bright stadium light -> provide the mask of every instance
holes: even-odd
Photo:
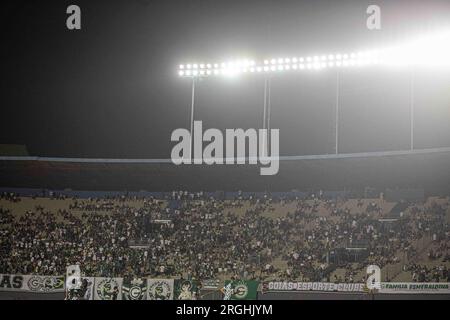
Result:
[[[380,62],[385,65],[396,67],[422,67],[441,68],[450,66],[450,30],[441,32],[430,35],[421,36],[409,42],[383,50],[380,56]]]
[[[250,59],[242,59],[219,63],[188,63],[179,65],[178,74],[181,77],[196,77],[225,76],[254,73],[260,73],[264,71],[264,74],[292,72],[299,72],[305,70],[320,70],[334,68],[344,68],[365,67],[379,65],[398,67],[441,67],[450,66],[450,31],[448,31],[420,37],[412,41],[399,45],[378,50],[315,55],[304,57],[280,58],[268,58],[258,61]]]
[[[336,79],[335,120],[335,153],[339,154],[339,129],[340,79],[341,69],[373,66],[404,67],[411,69],[410,92],[410,149],[414,151],[414,69],[422,67],[436,67],[441,68],[450,67],[450,30],[421,37],[405,43],[377,50],[342,53],[321,54],[304,57],[281,58],[277,57],[267,58],[260,61],[245,59],[213,63],[209,62],[180,64],[178,70],[178,76],[192,79],[190,124],[193,133],[196,79],[213,76],[218,77],[228,77],[243,74],[249,74],[264,73],[264,101],[263,128],[270,128],[270,74],[276,74],[302,72],[316,72],[326,69],[335,69]],[[193,143],[191,135],[190,151],[191,159]]]

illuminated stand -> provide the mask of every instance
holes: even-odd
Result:
[[[301,57],[279,58],[267,59],[259,62],[250,59],[246,59],[217,63],[195,63],[179,65],[178,76],[185,78],[190,78],[192,82],[191,111],[190,124],[192,134],[194,117],[195,91],[196,79],[212,77],[230,77],[248,74],[261,75],[265,77],[264,86],[263,129],[270,131],[270,116],[271,112],[270,101],[270,75],[282,73],[309,72],[315,72],[325,69],[336,69],[335,124],[335,155],[339,154],[339,117],[340,83],[340,70],[348,68],[377,67],[407,68],[411,71],[410,82],[410,150],[414,151],[414,115],[415,93],[415,69],[420,68],[435,68],[442,69],[450,66],[450,31],[429,35],[423,36],[400,45],[378,50],[374,50],[340,54],[333,54]],[[192,156],[192,135],[191,136],[191,158]],[[268,144],[263,142],[263,147]]]

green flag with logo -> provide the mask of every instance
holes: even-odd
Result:
[[[226,280],[224,287],[222,290],[225,296],[224,299],[227,300],[256,300],[257,296],[257,292],[259,284],[259,282],[254,280]]]

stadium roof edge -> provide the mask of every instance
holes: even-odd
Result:
[[[450,147],[443,147],[441,148],[432,148],[409,150],[387,151],[374,152],[354,153],[332,154],[293,156],[280,156],[278,160],[283,161],[308,160],[344,159],[353,158],[383,157],[388,156],[415,155],[421,154],[442,153],[450,152]],[[172,159],[129,159],[99,158],[75,158],[53,157],[41,157],[37,156],[33,157],[27,156],[0,156],[0,161],[29,161],[52,162],[84,163],[139,163],[143,164],[148,163],[172,163]]]

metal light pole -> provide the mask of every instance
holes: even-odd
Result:
[[[336,76],[336,93],[335,112],[335,154],[338,154],[339,150],[338,148],[339,136],[339,109],[340,89],[340,76],[339,69],[337,69]]]
[[[191,98],[191,106],[190,125],[190,158],[193,164],[193,159],[194,159],[192,151],[193,151],[193,140],[194,116],[195,96],[195,86],[196,78],[194,77],[192,77],[192,81]]]
[[[414,69],[412,69],[410,75],[410,150],[414,150],[414,114],[415,94],[415,74]]]
[[[263,129],[267,129],[267,135],[263,135],[263,146],[262,155],[264,156],[267,148],[267,154],[269,150],[270,132],[270,78],[266,76],[264,82],[264,95],[263,116]]]
[[[263,129],[267,129],[267,135],[263,135],[263,155],[265,154],[265,150],[269,151],[270,131],[270,114],[271,110],[270,95],[271,94],[270,89],[270,78],[266,76],[264,83],[264,94],[263,117]],[[193,134],[194,122],[195,100],[195,95],[196,77],[192,77],[191,94],[191,99],[190,122],[190,142],[189,157],[193,163],[194,158],[193,153]]]
[[[268,139],[267,144],[268,148],[268,152],[269,154],[270,138],[270,132],[271,124],[270,126],[271,114],[271,82],[270,78],[266,81],[268,81],[267,94],[267,135]]]
[[[266,129],[266,124],[267,124],[266,120],[267,102],[267,93],[268,83],[268,79],[269,78],[265,77],[264,84],[264,94],[263,113],[263,124],[262,129]],[[266,138],[264,134],[263,139],[263,153],[262,153],[264,156],[264,153],[266,145]]]

